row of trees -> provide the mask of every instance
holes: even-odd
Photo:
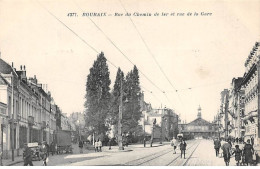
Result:
[[[119,114],[120,95],[122,94],[123,98],[123,107],[122,132],[129,132],[131,133],[138,130],[138,122],[141,116],[140,103],[141,93],[138,70],[136,66],[129,72],[125,76],[123,71],[119,68],[117,72],[116,79],[111,92],[110,87],[111,81],[109,76],[110,74],[107,63],[107,59],[105,57],[102,51],[98,56],[93,65],[90,69],[90,73],[87,77],[86,89],[86,93],[85,97],[86,99],[85,106],[86,110],[85,113],[86,127],[92,132],[96,132],[97,134],[106,135],[113,125],[116,126],[115,130],[117,130]],[[121,93],[121,84],[123,93]]]

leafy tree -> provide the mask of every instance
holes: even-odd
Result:
[[[115,82],[113,88],[111,99],[111,104],[109,116],[109,124],[115,126],[115,133],[117,133],[117,129],[119,114],[120,97],[121,93],[121,83],[123,83],[123,87],[125,83],[124,77],[124,73],[122,72],[120,68],[118,68],[118,69]]]
[[[138,70],[136,66],[134,66],[133,70],[132,70],[128,73],[126,77],[125,88],[126,97],[128,101],[125,105],[123,111],[123,132],[130,132],[130,133],[134,132],[136,128],[138,125],[138,121],[140,120],[141,114],[141,109],[140,102],[141,92],[139,79],[139,75]]]
[[[109,72],[108,66],[106,62],[107,60],[105,57],[103,52],[101,52],[98,56],[92,67],[90,68],[90,72],[88,76],[87,75],[86,92],[87,92],[85,96],[86,100],[84,105],[86,109],[85,116],[86,124],[88,127],[92,127],[93,130],[99,134],[104,134],[106,133],[108,129],[107,120],[108,110],[109,112],[110,99],[111,97],[109,92],[110,90],[110,85],[111,81],[109,77],[110,73]]]

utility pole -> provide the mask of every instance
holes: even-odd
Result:
[[[226,94],[225,105],[225,139],[228,139],[228,131],[229,133],[228,128],[228,112],[229,98],[229,92],[228,90]]]
[[[258,139],[257,143],[259,146],[260,142],[260,61],[258,61],[257,66],[258,80],[258,86],[257,84],[258,92],[258,112],[257,110],[258,118],[258,124],[257,122],[258,126]]]
[[[124,150],[123,144],[122,141],[122,123],[121,125],[122,119],[122,115],[123,99],[123,93],[122,84],[123,86],[122,81],[122,77],[121,75],[120,86],[120,101],[119,110],[119,114],[118,129],[118,140],[119,150]]]
[[[13,72],[11,72],[11,77],[12,91],[11,106],[12,121],[11,126],[11,134],[12,138],[11,143],[12,157],[12,161],[14,161],[14,138],[15,140],[14,135],[14,99],[13,101],[14,97],[14,90],[13,92],[14,83]]]

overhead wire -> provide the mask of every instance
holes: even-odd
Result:
[[[57,17],[41,3],[37,0],[36,2],[44,9],[53,17],[60,23],[64,26],[70,31],[77,37],[85,44],[90,48],[97,53],[99,53],[97,49],[96,49],[92,46],[86,41],[78,34],[63,22]],[[98,25],[94,24],[96,23],[88,17],[97,28],[102,32],[113,45],[117,49],[119,50],[121,54],[126,57],[128,61],[134,65],[135,65],[114,43],[113,42],[102,30],[102,29],[99,28]],[[160,91],[163,92],[163,90],[161,89],[152,81],[139,69],[138,69],[141,74],[154,86]],[[107,59],[107,60],[113,67],[118,68],[114,63]],[[80,9],[82,10],[81,7]]]
[[[123,56],[133,65],[135,65],[125,53],[114,43],[100,27],[88,16],[87,17],[95,26],[106,38]],[[161,92],[164,93],[165,96],[171,105],[172,102],[170,102],[168,97],[165,94],[164,90],[163,90],[159,87],[145,74],[138,68],[137,68],[142,75],[154,86]],[[85,11],[74,1],[73,1],[76,6],[83,12]]]
[[[128,15],[128,17],[130,20],[133,26],[138,34],[140,38],[144,44],[147,50],[152,57],[156,64],[157,65],[164,76],[169,83],[176,92],[177,95],[182,105],[183,105],[182,99],[181,98],[178,92],[176,91],[178,91],[174,86],[172,82],[171,82],[166,74],[160,65],[156,58],[147,44],[141,33],[132,19],[130,15]],[[120,3],[125,12],[128,13],[125,7],[121,1],[122,0],[119,0]],[[174,107],[172,103],[169,99],[165,92],[163,92],[165,95],[170,104]]]

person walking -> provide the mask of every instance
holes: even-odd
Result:
[[[239,149],[239,145],[236,145],[235,148],[234,152],[231,154],[235,154],[235,159],[237,167],[238,166],[240,165],[241,155],[242,157],[242,150]]]
[[[47,150],[46,143],[47,145],[46,141],[43,141],[41,146],[40,147],[40,155],[43,161],[43,165],[46,166],[47,166],[47,161],[46,163],[47,159]]]
[[[216,158],[219,154],[219,150],[221,146],[221,145],[220,141],[217,137],[215,141],[214,139],[214,147],[216,154]]]
[[[171,141],[171,147],[172,145],[174,152],[173,150],[173,154],[176,154],[177,142],[177,141],[173,136],[173,139]]]
[[[99,141],[95,140],[94,147],[95,148],[95,152],[99,152],[98,149],[98,142]]]
[[[32,151],[28,146],[26,142],[24,145],[23,159],[24,161],[24,166],[29,166],[27,165],[33,166],[32,159],[31,155],[32,157]]]
[[[230,155],[231,147],[230,143],[226,142],[221,146],[221,148],[223,151],[223,155],[226,166],[229,166],[230,159],[231,153]]]
[[[251,140],[251,145],[254,146],[254,137],[252,135]]]
[[[47,153],[47,157],[49,157],[50,147],[48,143],[46,141],[46,147]]]
[[[254,151],[254,149],[252,145],[250,143],[250,139],[248,139],[247,142],[244,147],[243,151],[243,155],[245,159],[245,164],[248,166],[249,163],[251,165],[253,160],[252,159]]]
[[[108,143],[109,147],[109,150],[111,150],[111,140],[110,138]]]
[[[98,140],[98,147],[100,152],[102,152],[101,147],[102,149],[102,144],[101,140]]]
[[[180,145],[181,155],[181,159],[183,155],[184,159],[185,159],[185,153],[187,145],[184,139],[183,139]]]
[[[52,157],[55,152],[55,145],[53,141],[50,145],[50,151],[52,155]]]
[[[83,153],[83,143],[80,139],[79,144],[80,153]]]

